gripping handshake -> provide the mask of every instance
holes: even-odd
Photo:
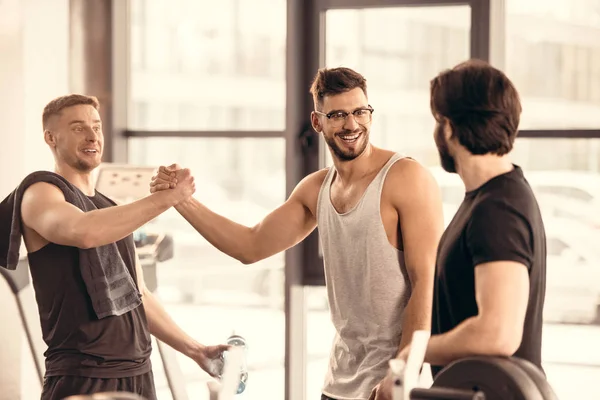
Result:
[[[194,178],[191,174],[190,170],[186,168],[182,168],[177,164],[173,164],[169,166],[160,166],[156,174],[152,178],[150,185],[150,192],[153,193],[169,189],[173,189],[177,192],[179,200],[182,201],[192,196],[195,192],[195,185]]]

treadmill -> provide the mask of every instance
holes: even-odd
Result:
[[[140,199],[149,195],[149,184],[157,168],[113,163],[102,163],[98,169],[95,186],[96,190],[110,198],[118,204],[126,204]],[[145,226],[134,232],[134,239],[143,272],[146,286],[151,292],[155,293],[158,287],[157,274],[158,263],[172,259],[174,255],[174,243],[171,235],[161,232],[153,232]],[[188,396],[184,377],[179,366],[175,350],[156,339],[156,344],[160,354],[168,386],[173,400],[188,400]]]

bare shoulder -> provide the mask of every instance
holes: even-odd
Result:
[[[405,157],[395,162],[388,173],[387,180],[397,183],[413,184],[430,180],[435,181],[435,180],[431,172],[419,162],[412,158]]]
[[[27,188],[24,193],[21,202],[21,217],[24,241],[29,252],[35,251],[49,242],[45,239],[32,227],[39,226],[40,218],[57,210],[54,206],[62,203],[66,203],[63,192],[56,186],[46,182],[36,182]]]
[[[295,188],[290,197],[290,200],[296,200],[301,202],[306,208],[310,210],[313,215],[316,215],[316,210],[319,192],[330,168],[325,168],[312,173],[302,179]]]
[[[63,192],[55,185],[45,182],[36,182],[27,188],[23,194],[22,203],[22,207],[28,208],[28,206],[42,204],[47,204],[59,201],[66,201]]]
[[[406,157],[395,162],[389,170],[384,187],[384,191],[394,203],[417,200],[423,196],[431,196],[440,197],[439,187],[432,173],[427,168],[417,161],[408,157]]]
[[[324,181],[326,176],[330,169],[329,167],[326,167],[310,174],[303,178],[299,185],[304,185],[308,186],[312,188],[318,187],[319,188],[321,187]]]

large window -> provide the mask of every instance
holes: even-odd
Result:
[[[598,129],[600,125],[600,40],[600,2],[592,0],[557,0],[553,1],[537,0],[506,0],[508,11],[506,21],[506,70],[519,89],[523,103],[522,129],[560,129],[589,128]]]
[[[206,344],[222,343],[233,331],[245,337],[248,343],[249,380],[244,399],[263,399],[267,387],[272,398],[283,398],[284,356],[284,290],[283,252],[248,267],[220,252],[204,239],[174,210],[169,210],[143,228],[149,233],[158,232],[170,234],[174,240],[174,258],[157,265],[158,294],[173,317],[191,336]],[[130,140],[129,162],[138,165],[169,165],[175,162],[192,170],[196,184],[196,198],[211,209],[237,222],[252,226],[283,201],[285,196],[284,155],[284,139],[220,139],[142,138]],[[207,400],[206,383],[209,377],[191,360],[179,354],[179,361],[187,383],[190,399]]]
[[[600,238],[600,203],[598,199],[600,187],[600,136],[595,139],[578,139],[568,138],[578,135],[577,129],[600,131],[600,43],[594,39],[600,35],[600,2],[592,0],[521,1],[507,0],[506,35],[506,72],[515,83],[521,95],[523,110],[520,128],[527,134],[527,130],[537,130],[542,136],[545,130],[553,130],[553,136],[561,133],[564,138],[518,139],[512,158],[525,169],[526,175],[535,192],[542,211],[547,235],[547,288],[544,315],[543,361],[549,380],[560,398],[573,398],[583,393],[590,398],[600,397],[600,392],[595,380],[600,366],[600,354],[594,338],[600,335],[600,275],[598,265],[600,258],[596,244]],[[566,347],[559,343],[572,343]]]
[[[600,240],[600,139],[517,139],[514,161],[523,167],[527,178],[535,193],[542,212],[547,236],[547,268],[546,297],[544,313],[543,364],[549,380],[560,398],[573,398],[584,392],[587,398],[599,398],[600,392],[596,381],[600,362],[600,349],[596,344],[596,337],[600,336],[600,254],[597,244]],[[549,158],[555,160],[554,164],[547,162]]]
[[[285,94],[286,0],[245,0],[201,1],[130,0],[130,58],[127,130],[141,136],[129,140],[128,164],[155,166],[177,163],[191,169],[196,181],[196,198],[214,211],[248,227],[254,225],[285,199]],[[232,332],[244,336],[248,343],[249,378],[243,399],[263,399],[267,390],[272,398],[284,398],[285,315],[284,310],[284,258],[282,253],[247,267],[214,248],[174,210],[170,210],[148,224],[144,230],[172,235],[174,242],[174,257],[157,265],[158,293],[168,311],[182,328],[203,344],[223,343]],[[190,399],[208,400],[206,383],[210,378],[192,360],[177,354]],[[169,399],[166,382],[161,373],[159,363],[155,360],[159,398]],[[244,138],[248,131],[256,131],[261,138]],[[170,136],[185,130],[187,138]]]
[[[221,0],[217,2],[205,0],[131,0],[131,52],[129,130],[284,130],[285,74],[286,0]]]

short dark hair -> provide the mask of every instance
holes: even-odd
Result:
[[[511,151],[517,134],[522,109],[518,92],[512,83],[503,72],[480,60],[469,60],[441,73],[431,81],[430,89],[431,93],[431,111],[438,122],[442,123],[444,118],[449,121],[452,131],[452,135],[458,139],[459,143],[475,155],[491,154],[504,155]]]
[[[319,69],[311,85],[310,92],[313,96],[314,104],[320,108],[323,103],[323,98],[326,96],[337,95],[351,90],[357,88],[361,88],[366,96],[367,90],[366,79],[359,73],[349,68],[342,67],[328,69],[326,68]]]
[[[92,105],[97,111],[100,108],[98,99],[96,97],[77,94],[69,94],[71,95],[62,96],[54,99],[45,106],[42,117],[43,129],[46,129],[48,121],[51,116],[58,115],[66,108],[78,105]]]

